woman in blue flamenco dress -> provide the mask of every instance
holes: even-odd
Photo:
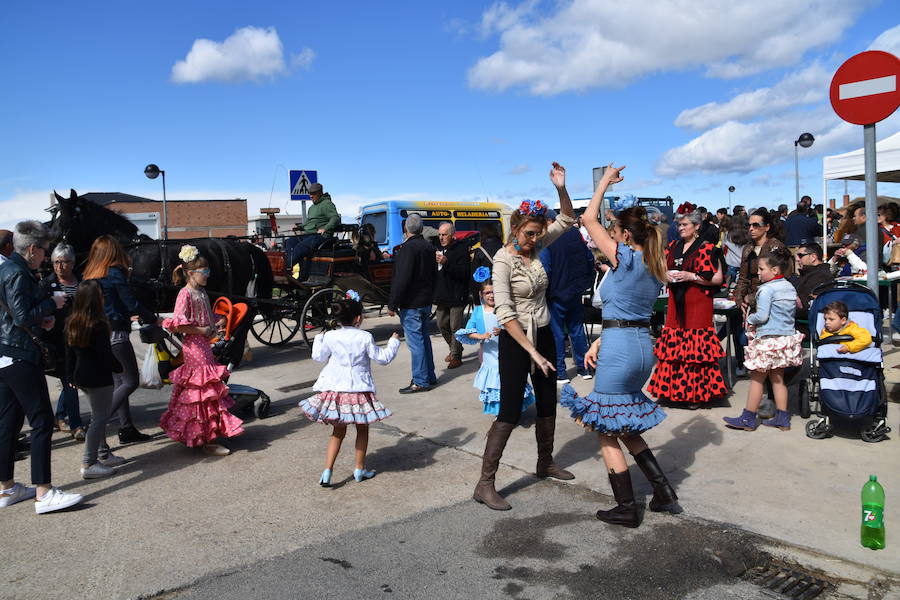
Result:
[[[597,367],[594,391],[583,398],[568,384],[563,388],[560,403],[569,409],[575,421],[599,435],[602,455],[617,506],[610,510],[600,510],[596,514],[601,521],[632,528],[640,526],[640,512],[635,502],[631,479],[620,442],[627,448],[652,486],[654,493],[649,505],[652,512],[681,513],[675,493],[641,434],[660,423],[666,416],[662,409],[641,391],[654,366],[653,345],[648,324],[665,275],[664,248],[661,232],[648,220],[646,209],[636,205],[633,197],[625,197],[614,209],[616,219],[612,236],[598,221],[599,208],[608,185],[622,181],[621,169],[609,165],[582,219],[594,242],[612,263],[612,271],[605,279],[600,289],[603,305],[603,324],[601,336],[592,345],[585,358],[586,366]]]
[[[490,278],[490,269],[484,266],[477,268],[472,278],[479,284],[481,304],[475,306],[465,327],[456,331],[455,336],[461,344],[480,344],[480,353],[481,366],[475,376],[473,387],[479,390],[479,399],[482,403],[484,415],[499,415],[500,400],[499,345],[498,338],[501,328],[494,312],[494,297],[492,280]],[[522,407],[523,411],[536,402],[532,387],[526,383]]]

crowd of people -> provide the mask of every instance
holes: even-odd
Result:
[[[484,414],[495,416],[488,430],[474,500],[498,511],[512,508],[496,490],[496,475],[503,452],[525,409],[535,405],[536,476],[568,480],[576,477],[553,459],[557,405],[567,408],[573,421],[597,434],[617,506],[596,512],[599,520],[632,528],[641,524],[624,450],[628,451],[653,488],[650,510],[679,513],[678,496],[641,435],[667,418],[663,407],[696,409],[726,398],[729,392],[721,370],[723,327],[716,328],[713,299],[725,293],[738,309],[728,312],[740,374],[750,374],[750,388],[742,414],[723,419],[729,428],[754,432],[760,424],[782,430],[790,429],[785,371],[800,364],[803,334],[796,321],[805,318],[816,288],[840,274],[858,271],[866,250],[864,210],[851,204],[840,219],[816,209],[804,196],[794,211],[736,208],[713,213],[687,202],[678,207],[670,224],[658,209],[648,210],[629,195],[611,203],[605,225],[600,218],[608,186],[623,181],[623,167],[608,166],[585,212],[577,217],[567,190],[565,167],[553,162],[549,177],[558,194],[559,213],[540,201],[525,201],[512,212],[506,239],[489,223],[475,239],[459,239],[452,222],[445,222],[429,237],[420,214],[410,214],[403,223],[405,241],[388,252],[394,267],[387,312],[400,319],[411,361],[411,379],[399,394],[429,392],[437,383],[429,326],[433,316],[447,348],[447,370],[463,363],[463,344],[479,345],[480,366],[472,381]],[[222,441],[243,432],[242,421],[230,412],[226,368],[215,361],[208,343],[222,328],[203,289],[210,275],[209,263],[192,245],[183,246],[172,282],[181,286],[172,318],[162,319],[139,302],[129,282],[130,259],[111,235],[94,240],[82,274],[75,273],[75,251],[65,243],[57,243],[49,257],[53,273],[39,280],[35,273],[50,252],[51,238],[42,224],[25,220],[12,232],[0,232],[0,477],[0,507],[34,498],[37,514],[77,505],[83,498],[51,485],[50,438],[55,428],[85,443],[80,474],[87,480],[110,476],[125,460],[113,454],[106,440],[107,424],[117,418],[120,444],[149,440],[134,424],[128,399],[138,386],[138,367],[130,337],[133,321],[163,328],[182,337],[184,363],[171,373],[172,393],[159,427],[173,440],[217,457],[231,454]],[[299,402],[304,417],[332,426],[319,484],[328,487],[348,424],[356,427],[354,480],[362,482],[376,474],[365,466],[369,426],[392,415],[377,396],[370,363],[390,364],[401,345],[396,332],[382,349],[364,329],[360,296],[351,290],[331,307],[340,327],[314,336],[312,359],[326,363],[313,387],[316,394]],[[318,183],[313,186],[314,203],[303,233],[287,250],[291,262],[308,257],[340,221],[333,203]],[[823,335],[851,335],[838,352],[855,353],[872,342],[839,302],[826,307]],[[878,250],[889,265],[900,233],[896,204],[880,206]],[[31,429],[31,487],[16,482],[13,474],[19,433],[27,416]],[[593,290],[602,305],[602,335],[591,342],[584,332],[584,300]],[[570,384],[566,345],[571,348],[575,376],[594,381],[592,393],[581,397]],[[44,373],[59,377],[61,389],[54,412]],[[776,409],[769,417],[759,414],[767,383]],[[79,394],[90,404],[91,420],[87,429],[81,417]],[[822,243],[842,244],[826,263]],[[666,313],[660,333],[652,335],[658,313]]]

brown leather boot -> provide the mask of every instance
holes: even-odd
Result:
[[[538,456],[536,469],[535,473],[537,477],[545,478],[550,477],[562,480],[571,480],[575,478],[573,474],[557,466],[553,461],[552,453],[554,445],[555,425],[555,417],[538,417],[535,421],[535,435],[537,443]]]
[[[494,510],[510,510],[512,506],[498,494],[495,488],[495,477],[504,448],[512,431],[517,425],[498,421],[494,421],[488,432],[483,457],[481,476],[472,496],[477,502],[482,503]]]

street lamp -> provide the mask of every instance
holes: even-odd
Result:
[[[814,136],[809,133],[804,133],[794,142],[795,148],[795,204],[799,204],[800,196],[799,171],[799,163],[798,146],[805,148],[808,148],[812,146],[815,140]]]
[[[729,212],[731,212],[731,202],[732,202],[731,198],[731,194],[735,191],[735,186],[728,186],[729,198],[728,202]]]
[[[156,164],[148,164],[144,170],[144,174],[150,179],[155,179],[160,175],[162,175],[163,192],[163,239],[168,240],[167,219],[166,186],[165,185],[165,171],[160,169]]]

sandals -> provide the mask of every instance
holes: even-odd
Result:
[[[83,427],[79,427],[71,432],[74,439],[78,442],[84,442],[86,435],[85,429]]]

